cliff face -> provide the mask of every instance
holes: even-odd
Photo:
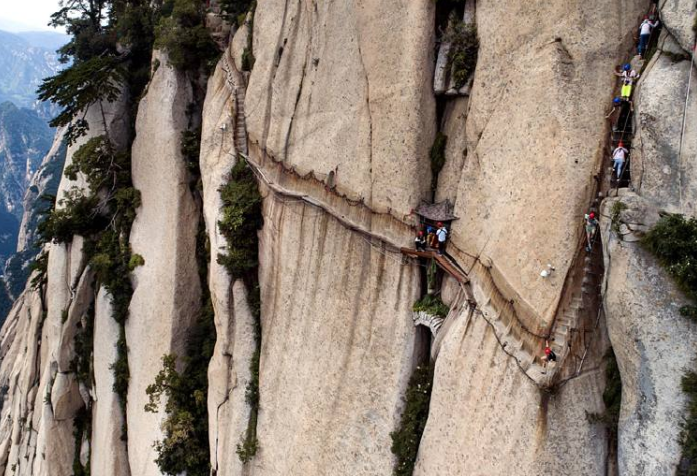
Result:
[[[83,447],[82,441],[76,442],[73,433],[74,418],[81,409],[87,407],[90,397],[86,387],[78,383],[72,362],[75,357],[75,338],[89,317],[91,304],[94,300],[93,275],[85,265],[82,249],[83,239],[76,235],[70,244],[49,244],[45,286],[37,290],[28,284],[27,289],[18,299],[3,328],[2,362],[0,370],[4,399],[0,421],[3,442],[0,468],[4,474],[31,475],[71,475],[77,446]],[[65,164],[70,164],[74,153],[84,142],[107,131],[118,142],[125,141],[125,99],[113,104],[105,104],[102,112],[97,105],[87,111],[86,118],[92,126],[88,135],[69,148]],[[79,176],[75,182],[63,177],[59,186],[58,196],[73,188],[85,189],[84,180]]]
[[[192,184],[191,166],[182,152],[182,133],[199,125],[191,112],[203,91],[190,75],[169,66],[166,53],[155,53],[151,81],[138,107],[132,155],[132,180],[142,197],[128,243],[144,262],[129,274],[134,290],[123,335],[107,289],[96,287],[77,235],[69,245],[50,244],[46,285],[21,294],[0,334],[0,474],[70,476],[76,460],[97,475],[161,475],[155,444],[166,436],[166,411],[146,412],[147,387],[155,381],[165,354],[177,354],[179,370],[208,290],[215,317],[215,346],[208,370],[207,404],[211,469],[217,475],[391,475],[395,462],[390,434],[399,427],[409,377],[429,355],[435,360],[430,409],[416,460],[415,475],[498,474],[669,474],[680,460],[679,424],[685,402],[678,383],[690,363],[674,354],[691,354],[697,333],[676,311],[684,300],[653,261],[632,240],[657,220],[659,209],[693,214],[694,99],[688,102],[686,129],[671,111],[684,102],[691,61],[674,62],[660,50],[648,64],[635,97],[637,135],[631,160],[635,196],[625,190],[601,204],[592,200],[603,185],[607,127],[603,119],[616,81],[611,70],[625,55],[644,2],[480,2],[474,16],[481,46],[470,95],[436,99],[433,93],[437,17],[443,16],[435,2],[368,0],[353,4],[267,1],[257,4],[252,28],[239,28],[207,82],[201,120],[200,185]],[[255,290],[232,278],[217,257],[231,250],[218,224],[226,215],[219,192],[242,157],[255,176],[262,199],[263,228],[259,230],[260,358],[256,368]],[[425,292],[427,262],[404,256],[399,247],[411,245],[417,221],[412,210],[432,196],[453,201],[455,216],[440,296],[452,309],[434,336],[414,326],[412,306]],[[604,359],[612,342],[625,384],[617,447],[605,426],[587,415],[603,413]],[[127,144],[129,99],[104,105],[106,125],[94,109],[89,111],[90,135],[68,150],[68,165],[80,144],[106,130],[118,146]],[[685,51],[685,25],[677,20],[682,2],[666,2],[662,50]],[[586,255],[581,246],[583,215],[591,205],[602,209],[602,244]],[[92,319],[91,386],[79,382],[75,370],[76,342]],[[130,376],[126,403],[113,391],[117,346],[124,337]],[[429,149],[438,130],[448,135],[445,164],[432,191]],[[244,465],[237,453],[251,427],[259,443],[255,455]],[[560,361],[543,370],[540,360],[545,339],[551,336]],[[621,233],[613,230],[608,217],[616,200],[627,202]],[[202,283],[199,231],[205,234],[210,260]],[[259,380],[259,414],[249,406],[248,387]],[[242,71],[244,48],[251,43],[255,61],[251,74]],[[91,431],[76,439],[85,409],[91,413]],[[86,185],[83,176],[73,183],[64,177],[57,193]],[[548,279],[539,275],[549,262],[556,269]]]
[[[129,461],[132,474],[155,475],[160,473],[154,461],[156,456],[152,443],[161,438],[160,424],[162,415],[145,412],[144,407],[148,400],[145,391],[162,367],[161,360],[164,354],[184,355],[184,344],[189,327],[197,315],[200,297],[200,286],[196,262],[196,237],[199,215],[190,192],[188,175],[181,151],[181,134],[188,126],[186,107],[192,100],[191,87],[185,77],[167,65],[167,56],[158,56],[161,66],[154,72],[147,95],[140,103],[136,125],[136,138],[133,148],[133,185],[141,191],[142,204],[132,230],[130,240],[133,251],[144,258],[145,264],[137,268],[133,275],[134,291],[129,310],[129,317],[126,327],[130,375],[127,412]]]
[[[656,223],[662,211],[695,216],[695,177],[694,162],[697,155],[697,130],[696,69],[688,54],[693,46],[694,34],[690,29],[695,11],[684,2],[667,2],[662,11],[663,28],[656,53],[645,67],[635,93],[635,131],[631,160],[631,191],[625,190],[604,202],[602,227],[607,267],[605,302],[610,337],[618,359],[623,381],[622,409],[619,425],[619,469],[623,475],[673,474],[681,461],[681,439],[675,423],[683,418],[687,400],[681,388],[682,375],[693,367],[694,351],[697,340],[697,325],[680,315],[679,309],[688,302],[656,260],[638,242],[642,235]]]

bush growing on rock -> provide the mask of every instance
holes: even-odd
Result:
[[[169,0],[162,6],[162,17],[156,29],[155,47],[167,50],[169,62],[174,68],[181,70],[196,71],[203,67],[209,70],[215,65],[219,52],[205,25],[205,3],[199,0]]]
[[[438,296],[427,295],[413,304],[413,311],[417,312],[421,311],[434,316],[445,318],[450,310],[448,306],[444,304]]]
[[[438,130],[432,146],[430,150],[430,156],[432,176],[432,181],[431,186],[433,191],[436,191],[439,174],[445,164],[446,159],[445,152],[448,137]]]
[[[412,476],[421,438],[425,428],[429,410],[433,378],[433,364],[417,366],[409,382],[405,397],[406,404],[402,414],[399,429],[390,434],[392,441],[391,451],[396,456],[397,461],[393,471],[393,476]]]
[[[218,262],[225,266],[233,279],[242,279],[250,272],[256,270],[258,262],[257,230],[262,227],[261,210],[261,198],[253,172],[248,168],[244,159],[240,159],[230,172],[230,179],[226,185],[220,189],[220,193],[223,203],[223,215],[218,224],[220,230],[227,240],[228,246],[227,254],[218,254]]]
[[[201,424],[208,419],[205,394],[195,388],[195,382],[184,374],[180,374],[176,369],[177,356],[170,354],[162,358],[163,368],[157,376],[154,383],[148,386],[146,392],[150,401],[145,407],[145,411],[157,413],[162,396],[166,398],[164,410],[167,416],[162,424],[164,439],[155,443],[155,448],[158,454],[156,462],[162,472],[174,476],[184,473],[190,476],[208,476],[210,469],[207,442],[207,425]],[[199,441],[205,441],[205,447],[200,447]],[[199,434],[204,431],[203,439]]]
[[[692,300],[697,299],[697,218],[687,218],[678,214],[664,214],[654,228],[647,233],[642,240],[643,246],[656,257],[660,263],[673,278],[682,291]],[[697,314],[697,306],[691,305],[682,307],[681,314],[691,317]]]
[[[478,57],[479,42],[477,35],[476,27],[465,23],[456,18],[452,18],[449,26],[445,33],[443,40],[451,44],[448,60],[448,64],[452,69],[453,80],[455,87],[459,89],[465,85],[473,73],[475,69]]]

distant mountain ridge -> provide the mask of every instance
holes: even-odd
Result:
[[[0,103],[10,101],[18,106],[30,108],[36,110],[43,119],[48,120],[56,112],[54,107],[48,104],[43,104],[38,101],[36,92],[43,79],[56,73],[61,67],[56,50],[60,46],[62,35],[49,32],[35,32],[11,33],[0,30]]]
[[[24,32],[18,32],[13,34],[20,37],[29,43],[32,47],[47,49],[54,52],[67,43],[70,38],[66,35],[61,33],[49,31],[28,31]]]

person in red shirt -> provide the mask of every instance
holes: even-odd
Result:
[[[546,373],[546,369],[547,365],[550,361],[552,361],[556,362],[557,360],[556,354],[554,352],[551,348],[547,339],[545,342],[544,356],[542,358],[544,371],[543,369],[542,373],[544,374]]]

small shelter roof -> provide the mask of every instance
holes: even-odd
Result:
[[[447,199],[438,203],[430,203],[423,200],[415,212],[419,215],[424,218],[435,221],[450,221],[460,219],[453,214],[453,204]]]

